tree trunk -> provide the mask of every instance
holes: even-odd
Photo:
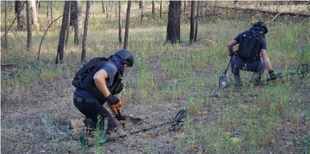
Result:
[[[191,18],[190,23],[190,42],[191,44],[194,40],[194,36],[195,38],[194,34],[194,30],[195,24],[194,19],[195,5],[195,1],[191,1],[191,16],[190,20]]]
[[[195,31],[195,35],[194,42],[198,41],[197,40],[198,26],[198,17],[200,9],[199,11],[199,9],[200,1],[197,1],[197,8],[195,22],[196,20]]]
[[[104,2],[106,1],[102,0],[102,4],[103,14],[107,13],[106,12],[105,3]]]
[[[144,4],[143,5],[144,1],[145,0],[141,0],[140,2],[139,0],[139,9],[141,9],[142,8]]]
[[[7,33],[8,29],[7,22],[7,18],[8,10],[7,12],[8,8],[8,1],[5,1],[5,9],[4,7],[5,11],[4,9],[5,15],[4,19],[5,21],[5,25],[4,29],[5,29],[4,37],[4,41],[1,41],[1,44],[4,49],[6,49],[8,45],[7,42],[8,42],[7,39]]]
[[[28,0],[30,9],[31,16],[32,22],[33,27],[34,25],[34,29],[39,30],[39,25],[37,17],[37,12],[36,1],[34,0]]]
[[[89,13],[90,5],[90,1],[87,1],[86,6],[86,14],[84,22],[84,32],[83,39],[82,48],[81,63],[82,63],[86,62],[85,57],[86,59],[86,53],[87,37],[88,27]]]
[[[27,28],[27,20],[25,1],[15,1],[15,12],[17,15],[17,30],[21,31],[25,31]]]
[[[49,25],[53,20],[53,16],[52,9],[53,2],[52,1],[48,1],[47,10],[47,17],[49,21]]]
[[[169,3],[168,20],[167,33],[166,42],[173,43],[179,43],[180,41],[180,27],[181,9],[181,1],[170,1]]]
[[[142,0],[139,4],[139,8],[141,9],[141,13],[140,24],[142,24],[142,22],[144,15],[144,0]]]
[[[160,19],[162,16],[162,1],[160,1]]]
[[[66,34],[66,30],[68,26],[68,22],[70,6],[70,1],[65,1],[63,16],[61,28],[59,37],[59,41],[55,63],[58,64],[58,63],[63,61],[64,50],[64,46]]]
[[[129,0],[127,4],[126,20],[125,31],[124,43],[124,47],[122,48],[127,49],[128,44],[129,30],[130,16],[131,5],[131,1]]]
[[[109,12],[108,8],[109,2],[106,2],[105,9],[106,7],[105,11],[106,9],[106,19],[109,20]]]
[[[154,20],[156,15],[155,12],[155,2],[156,1],[152,0],[152,17]]]
[[[121,1],[118,1],[118,19],[119,33],[119,44],[123,43],[122,42],[122,30],[121,15]]]
[[[82,35],[81,33],[82,25],[80,18],[81,18],[81,4],[80,0],[75,0],[77,1],[72,1],[71,3],[71,7],[70,22],[70,26],[73,26],[74,30],[74,44],[78,44],[80,43],[80,39]]]
[[[31,51],[32,41],[32,27],[31,20],[32,22],[31,17],[30,4],[28,3],[32,3],[30,1],[26,1],[26,5],[27,21],[27,50],[28,52]]]

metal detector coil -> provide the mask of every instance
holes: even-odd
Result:
[[[187,111],[183,109],[181,110],[180,110],[177,114],[174,119],[175,123],[171,126],[169,130],[175,132],[179,130],[183,125],[184,123],[183,119],[186,118],[187,114]]]

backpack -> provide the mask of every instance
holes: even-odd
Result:
[[[109,60],[107,59],[109,58],[101,57],[96,57],[92,59],[76,72],[75,76],[72,82],[72,85],[77,88],[83,88],[82,85],[83,81],[86,77],[88,75],[93,75],[94,73],[98,68],[100,66]]]
[[[252,36],[251,31],[247,30],[249,31],[246,31],[241,34],[243,36],[240,38],[239,45],[238,49],[235,55],[244,61],[249,62],[254,61],[258,59],[259,59],[259,43],[258,43],[262,36],[263,35]]]

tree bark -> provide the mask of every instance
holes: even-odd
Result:
[[[155,12],[155,2],[156,1],[152,0],[152,17],[154,20],[156,15]]]
[[[197,6],[196,15],[195,22],[196,20],[195,29],[195,35],[194,42],[198,41],[197,40],[198,28],[198,19],[199,9],[200,1],[197,1]]]
[[[142,2],[139,2],[139,8],[141,9],[141,13],[140,24],[142,24],[142,22],[144,15],[144,0],[140,1]]]
[[[27,21],[27,50],[28,52],[31,51],[32,41],[32,27],[31,20],[32,22],[31,17],[30,4],[28,3],[32,3],[30,1],[26,1],[26,5]]]
[[[194,34],[194,30],[195,24],[194,19],[195,5],[195,1],[191,1],[191,18],[190,22],[191,20],[190,25],[190,42],[191,44],[194,40],[194,36],[195,38]]]
[[[160,19],[162,16],[162,1],[160,1]]]
[[[180,27],[181,9],[181,1],[170,1],[169,4],[168,18],[167,33],[166,42],[172,43],[172,44],[181,42],[180,41]]]
[[[82,63],[86,62],[85,57],[86,57],[86,53],[87,39],[88,27],[89,13],[90,5],[90,1],[87,1],[86,6],[86,14],[84,22],[84,32],[83,39],[82,48],[81,63]]]
[[[53,20],[53,16],[52,9],[53,2],[52,1],[48,1],[47,10],[47,17],[49,21],[49,25]]]
[[[30,12],[31,14],[32,24],[34,27],[34,29],[39,30],[39,25],[37,17],[37,12],[36,1],[34,0],[28,0],[29,4]]]
[[[7,22],[7,18],[8,10],[7,12],[8,8],[8,1],[5,1],[5,8],[4,6],[5,18],[4,16],[5,20],[4,18],[5,22],[5,28],[4,26],[5,31],[4,36],[4,41],[1,41],[1,44],[4,49],[6,49],[8,45],[7,42],[8,42],[7,39],[7,33],[8,29]]]
[[[65,38],[66,32],[68,25],[69,12],[70,6],[70,1],[65,1],[63,16],[61,28],[60,32],[59,41],[55,63],[58,64],[58,63],[63,61],[64,52],[64,48]]]
[[[119,33],[119,44],[123,43],[122,42],[122,30],[121,15],[121,1],[118,1],[118,19]]]
[[[17,15],[17,30],[22,31],[26,31],[27,27],[27,20],[25,1],[15,1],[15,12]]]
[[[73,26],[74,30],[74,44],[78,44],[80,43],[80,39],[82,35],[81,33],[82,25],[80,18],[81,18],[81,4],[80,0],[75,0],[77,1],[72,1],[71,4],[70,22],[70,26]]]
[[[107,13],[106,12],[105,3],[104,2],[106,1],[102,0],[102,6],[103,14]]]
[[[122,48],[127,49],[128,44],[129,30],[130,16],[131,5],[131,1],[129,0],[127,4],[126,20],[125,31],[124,43],[124,47]]]

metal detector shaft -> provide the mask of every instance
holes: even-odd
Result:
[[[145,132],[149,130],[153,129],[169,124],[176,122],[176,120],[174,120],[172,121],[166,122],[161,124],[152,126],[148,128],[144,128],[136,131],[129,132],[125,134],[120,135],[115,137],[106,139],[104,142],[98,143],[101,145],[107,142],[116,141],[121,138],[128,137],[126,136],[136,134],[141,132]],[[93,142],[91,145],[90,143],[88,147],[91,147],[95,145]]]
[[[115,141],[121,138],[123,138],[129,135],[131,135],[142,132],[145,132],[149,130],[153,129],[166,125],[174,123],[178,124],[177,123],[183,122],[182,119],[186,117],[187,111],[183,109],[181,110],[180,110],[174,118],[174,120],[165,122],[160,124],[156,125],[146,128],[141,129],[136,131],[134,131],[124,134],[111,138],[109,138],[105,140],[103,142],[98,143],[101,145],[107,142]],[[90,144],[89,143],[88,147],[91,147],[95,145],[94,143]]]
[[[232,57],[231,57],[229,62],[224,72],[225,76],[226,74],[232,60]]]

